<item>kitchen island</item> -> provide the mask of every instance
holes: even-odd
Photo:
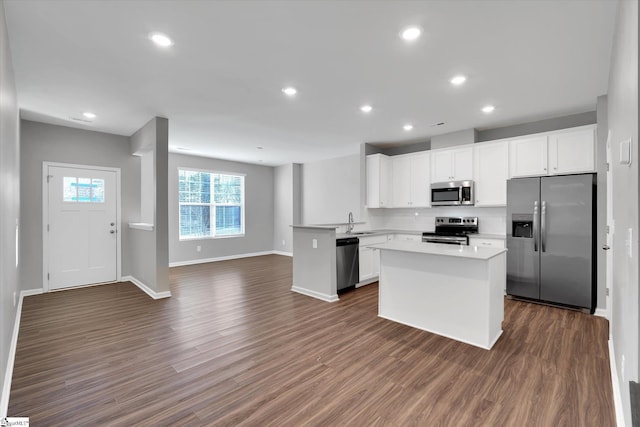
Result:
[[[502,333],[502,322],[504,315],[504,293],[506,282],[506,249],[400,241],[371,246],[381,251],[379,289],[379,316],[394,321],[486,349],[491,349]]]

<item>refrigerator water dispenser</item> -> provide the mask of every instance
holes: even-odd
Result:
[[[512,214],[512,236],[522,238],[533,238],[533,215],[529,214]]]

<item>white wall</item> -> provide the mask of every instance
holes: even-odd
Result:
[[[621,0],[618,6],[609,78],[608,97],[608,125],[611,132],[613,188],[613,214],[615,222],[615,233],[613,237],[613,259],[612,316],[611,320],[612,338],[624,409],[626,425],[632,426],[629,398],[628,381],[638,381],[638,234],[639,230],[638,163],[638,1]],[[632,142],[632,164],[628,166],[619,164],[619,142],[630,138]],[[632,233],[632,240],[628,242],[627,235],[629,229]],[[628,256],[627,246],[631,244],[632,256]]]
[[[0,259],[0,384],[3,388],[0,397],[0,418],[6,416],[9,389],[3,386],[9,384],[8,370],[11,343],[17,310],[16,299],[20,278],[19,269],[16,265],[18,254],[16,247],[17,236],[22,227],[18,227],[20,215],[20,175],[19,118],[15,84],[4,9],[4,2],[0,0],[0,174],[1,178],[0,193]]]
[[[360,214],[361,210],[360,179],[360,154],[353,155],[303,164],[302,169],[302,223],[307,224],[347,223],[349,212],[353,212],[355,221],[361,220]]]
[[[273,246],[274,250],[289,253],[293,253],[293,234],[291,226],[293,222],[293,164],[289,164],[274,168],[274,239]]]
[[[253,253],[270,252],[274,250],[274,168],[270,167],[201,157],[177,154],[171,153],[169,159],[169,262],[173,264],[215,259]],[[204,170],[245,174],[245,235],[241,237],[218,238],[218,239],[179,240],[178,181],[178,168],[190,168]],[[197,251],[197,246],[201,246],[201,252]]]

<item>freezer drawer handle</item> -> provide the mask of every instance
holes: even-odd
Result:
[[[533,222],[533,227],[534,247],[534,252],[538,252],[538,201],[534,201]]]
[[[546,201],[542,201],[541,216],[541,248],[542,252],[546,252]]]

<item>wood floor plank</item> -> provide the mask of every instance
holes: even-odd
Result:
[[[129,282],[25,297],[8,412],[10,416],[29,416],[32,426],[104,425],[259,426],[472,426],[573,425],[606,427],[615,425],[608,355],[608,324],[605,319],[551,307],[505,300],[504,333],[491,352],[377,317],[377,283],[342,294],[339,302],[327,303],[291,292],[292,264],[290,257],[271,255],[170,269],[171,299],[154,301]]]

